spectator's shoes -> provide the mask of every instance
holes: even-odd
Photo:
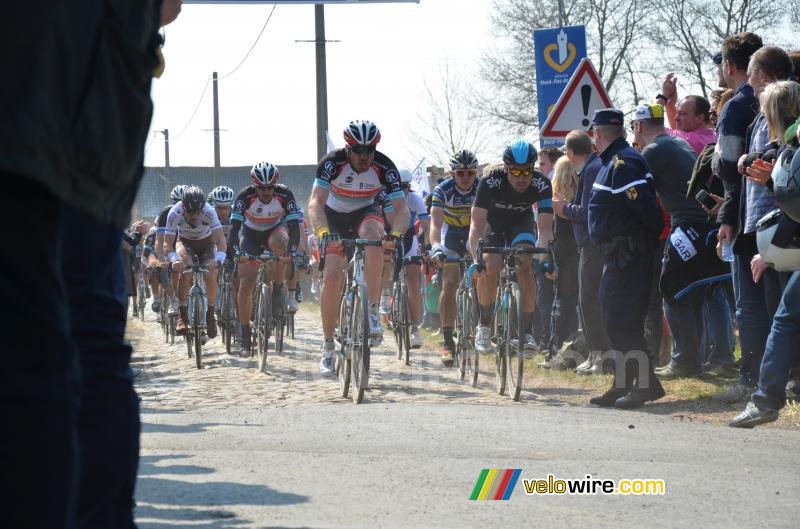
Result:
[[[549,367],[552,369],[557,371],[572,370],[576,368],[575,360],[568,358],[564,357],[559,351],[549,362]]]
[[[655,369],[655,373],[661,378],[667,379],[682,378],[692,377],[696,375],[686,369],[671,363],[664,366]]]
[[[785,388],[786,394],[786,400],[790,402],[800,402],[800,378],[794,378],[790,379]]]
[[[614,406],[619,409],[634,409],[639,407],[649,401],[655,401],[665,396],[665,391],[656,377],[651,375],[650,380],[650,387],[646,388],[634,388],[631,392],[615,401]]]
[[[589,402],[591,404],[603,407],[613,407],[616,401],[625,396],[628,392],[628,390],[624,388],[617,388],[613,386],[600,396],[591,398]]]
[[[712,397],[715,401],[726,403],[733,403],[742,402],[748,399],[755,389],[753,386],[747,385],[740,382],[736,384],[727,390],[717,394]]]
[[[774,410],[768,410],[759,408],[752,402],[749,401],[744,411],[732,419],[728,426],[739,428],[752,428],[758,425],[776,421],[779,415],[778,411]]]

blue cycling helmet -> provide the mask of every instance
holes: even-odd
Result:
[[[532,164],[536,162],[538,156],[535,147],[530,143],[524,140],[520,139],[514,142],[505,148],[503,155],[503,162],[509,165],[521,165]]]

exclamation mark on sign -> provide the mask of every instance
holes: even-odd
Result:
[[[591,85],[583,85],[581,88],[581,93],[582,103],[584,118],[582,121],[583,126],[586,127],[590,124],[588,117],[589,105],[591,97]]]

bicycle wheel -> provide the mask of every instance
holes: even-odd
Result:
[[[410,365],[410,309],[407,286],[404,282],[401,288],[401,297],[402,303],[401,307],[402,315],[402,330],[403,338],[404,360],[406,365]]]
[[[165,343],[169,343],[170,333],[170,325],[168,313],[168,305],[169,301],[165,291],[165,287],[162,285],[160,296],[160,308],[159,313],[161,318],[161,322],[162,330],[164,334],[165,338]]]
[[[495,312],[493,320],[493,333],[497,340],[495,357],[496,371],[496,392],[501,396],[505,394],[507,375],[505,347],[504,342],[505,336],[503,328],[503,322],[505,321],[508,304],[508,295],[503,292],[501,302],[497,304],[497,309]]]
[[[223,287],[222,304],[222,323],[221,327],[223,335],[223,340],[225,345],[226,353],[231,354],[232,337],[234,333],[234,323],[232,307],[232,296],[230,286],[229,284],[225,283]]]
[[[272,328],[274,329],[275,343],[275,351],[279,354],[283,354],[284,323],[284,319],[286,311],[285,308],[285,294],[281,288],[281,290],[278,295],[277,301],[273,304],[273,309],[275,313],[273,316]]]
[[[393,286],[392,293],[392,301],[390,315],[392,328],[397,354],[397,359],[401,360],[403,357],[404,346],[403,342],[404,334],[402,331],[402,308],[400,286],[399,281],[396,281]]]
[[[202,294],[196,293],[194,296],[194,307],[192,319],[192,332],[194,339],[195,364],[198,369],[202,368],[201,362],[202,360],[202,348],[203,342],[202,338],[203,320],[204,314],[202,314],[203,302],[201,298]]]
[[[286,317],[286,335],[293,339],[295,338],[294,328],[295,314],[294,312],[287,312]]]
[[[524,363],[524,330],[522,305],[519,287],[516,283],[510,283],[509,302],[504,325],[505,335],[504,343],[509,377],[509,393],[514,401],[519,401],[522,387]]]
[[[144,275],[141,271],[138,275],[137,288],[137,299],[139,311],[139,316],[141,321],[144,321],[145,317],[146,299],[146,295],[144,279]]]
[[[264,373],[268,354],[268,345],[270,318],[270,293],[267,285],[262,285],[258,295],[257,320],[256,328],[258,348],[258,370]]]
[[[459,372],[459,377],[461,381],[465,381],[467,367],[466,358],[466,347],[464,346],[465,332],[465,319],[464,315],[465,307],[465,294],[460,287],[456,294],[456,316],[454,330],[455,351],[454,362]]]
[[[348,296],[345,290],[341,296],[338,325],[336,330],[339,346],[336,357],[336,374],[339,380],[341,397],[347,398],[349,392],[351,368],[351,361],[347,347],[352,338],[349,334],[349,319]]]
[[[355,404],[362,403],[364,392],[368,386],[369,368],[370,361],[368,307],[367,289],[365,285],[359,285],[354,293],[351,320],[352,338],[352,362],[351,366],[353,385],[352,399]]]

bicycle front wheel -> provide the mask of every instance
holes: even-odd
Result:
[[[341,297],[339,316],[339,325],[337,330],[338,336],[339,347],[336,358],[336,373],[338,377],[340,385],[340,395],[345,398],[348,397],[351,378],[351,360],[349,344],[352,340],[352,336],[349,330],[350,320],[348,305],[348,297],[345,290]]]
[[[403,341],[404,357],[406,365],[410,365],[410,308],[407,285],[403,284],[401,288],[401,294],[402,304],[401,306],[403,323],[402,327]]]
[[[400,360],[403,358],[403,349],[404,351],[403,339],[404,335],[402,331],[402,315],[401,296],[399,282],[395,282],[392,291],[391,312],[390,310],[391,319],[391,323],[397,354],[397,359]]]
[[[515,283],[510,283],[508,308],[505,314],[504,330],[505,334],[504,343],[508,369],[509,393],[514,401],[519,401],[521,393],[524,367],[524,337],[525,333],[523,312],[519,286]]]
[[[497,340],[497,344],[495,356],[496,372],[495,377],[497,395],[505,395],[506,383],[507,379],[506,354],[504,341],[505,335],[503,326],[506,319],[506,313],[508,309],[508,294],[503,291],[501,294],[501,299],[495,312],[493,324],[493,334]]]
[[[369,339],[369,319],[367,289],[365,285],[359,285],[354,293],[351,321],[352,337],[352,378],[354,386],[352,396],[353,402],[357,404],[361,403],[368,384],[370,356]]]
[[[268,343],[270,319],[270,293],[267,285],[262,285],[258,295],[257,318],[256,330],[257,334],[258,350],[258,370],[264,373],[268,354]]]
[[[201,369],[202,349],[203,340],[202,339],[202,324],[204,315],[202,312],[203,303],[201,298],[201,294],[197,293],[194,297],[192,321],[193,319],[192,330],[194,344],[195,360],[197,369]]]
[[[275,342],[275,349],[276,353],[281,354],[283,353],[284,323],[285,313],[285,296],[283,291],[281,290],[276,299],[273,305],[273,309],[275,313],[273,316],[273,323]],[[277,288],[274,285],[273,288]]]

